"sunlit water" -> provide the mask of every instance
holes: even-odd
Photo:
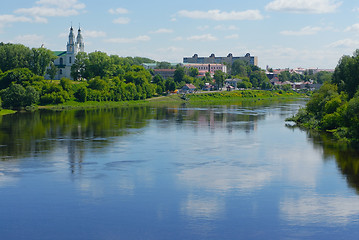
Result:
[[[304,102],[290,102],[258,105],[237,105],[229,106],[156,108],[152,107],[60,112],[43,111],[2,117],[0,125],[0,239],[201,239],[355,239],[359,232],[359,198],[357,193],[359,161],[355,151],[338,150],[319,136],[313,136],[299,129],[286,126],[284,119],[293,115]]]

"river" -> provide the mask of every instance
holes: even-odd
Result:
[[[359,233],[359,154],[353,149],[346,149],[337,145],[326,136],[309,133],[285,123],[285,119],[295,113],[306,102],[292,102],[254,103],[220,106],[139,107],[56,112],[43,110],[30,113],[22,113],[0,117],[0,239],[8,240],[75,239],[239,239],[348,239],[357,237]]]

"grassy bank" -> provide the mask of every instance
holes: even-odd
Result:
[[[257,90],[245,90],[241,91],[235,91],[229,92],[225,91],[221,92],[208,92],[192,94],[187,94],[184,100],[181,95],[175,94],[173,95],[156,97],[144,100],[116,102],[108,102],[106,101],[102,102],[88,101],[83,103],[74,101],[67,102],[63,104],[55,105],[40,106],[39,108],[43,108],[57,110],[80,109],[110,108],[133,106],[142,106],[149,105],[153,106],[162,105],[173,105],[173,106],[185,103],[196,105],[213,104],[223,104],[233,102],[267,100],[288,99],[293,98],[306,97],[307,95],[294,92],[271,91]]]
[[[13,114],[17,112],[13,110],[3,109],[1,110],[0,111],[0,116],[11,114]]]
[[[243,90],[239,91],[233,91],[229,92],[225,91],[221,92],[217,92],[201,93],[189,95],[188,98],[190,103],[206,103],[210,104],[217,103],[222,103],[240,101],[257,100],[280,99],[296,98],[303,97],[307,97],[307,95],[302,93],[298,93],[293,91],[288,92],[282,91],[278,91],[256,90]]]

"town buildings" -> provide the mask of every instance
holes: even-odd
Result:
[[[164,79],[168,79],[170,77],[174,78],[175,66],[179,66],[183,67],[188,70],[192,68],[197,68],[199,73],[198,77],[203,77],[208,71],[212,77],[216,71],[219,70],[225,73],[227,73],[227,66],[223,64],[177,64],[173,63],[170,65],[174,68],[168,69],[156,69],[156,64],[141,64],[143,65],[145,69],[152,69],[154,74],[155,75],[159,75],[163,77]]]
[[[232,53],[228,53],[227,57],[216,57],[215,54],[211,54],[209,57],[199,57],[198,54],[194,54],[193,57],[185,57],[183,58],[183,62],[184,64],[188,63],[205,64],[222,64],[224,63],[229,64],[233,64],[234,61],[238,60],[242,60],[247,62],[251,65],[258,66],[258,57],[254,56],[251,56],[249,52],[243,57],[234,57]]]

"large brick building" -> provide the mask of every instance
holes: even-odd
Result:
[[[225,63],[229,64],[233,64],[234,61],[238,60],[242,60],[248,62],[248,64],[256,66],[258,65],[258,57],[254,56],[251,56],[249,52],[243,57],[235,57],[230,53],[225,57],[217,57],[213,54],[212,54],[208,57],[199,57],[198,54],[194,54],[194,56],[192,57],[185,57],[183,58],[183,62],[184,64],[188,63],[207,64],[221,64]]]

